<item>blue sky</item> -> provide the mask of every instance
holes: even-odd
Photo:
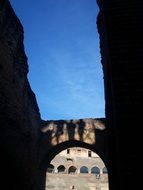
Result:
[[[103,77],[102,67],[100,62],[99,38],[96,25],[96,17],[98,13],[98,8],[95,0],[26,0],[22,1],[16,0],[10,0],[13,7],[24,28],[24,39],[25,51],[28,58],[29,69],[28,78],[32,89],[36,95],[37,100],[42,119],[48,120],[51,119],[69,119],[105,117],[105,111]]]

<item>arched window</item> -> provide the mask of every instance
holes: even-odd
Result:
[[[68,173],[71,174],[76,173],[77,168],[74,166],[70,166],[68,170]]]
[[[58,173],[64,173],[65,171],[65,167],[62,165],[58,166],[57,170],[58,168]]]
[[[54,167],[51,163],[47,168],[47,172],[49,173],[53,173],[54,171]]]
[[[106,167],[105,166],[102,170],[103,174],[107,174],[108,172]]]
[[[89,169],[85,166],[82,166],[80,169],[80,173],[89,173],[88,170]]]
[[[96,175],[100,174],[100,169],[99,168],[95,166],[96,167],[92,167],[91,172],[93,174],[98,174]]]

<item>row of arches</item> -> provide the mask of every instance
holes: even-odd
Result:
[[[55,165],[50,164],[47,169],[47,172],[50,173],[66,173],[70,174],[81,173],[88,173],[100,175],[101,174],[107,174],[108,172],[107,173],[107,168],[105,167],[101,169],[96,166],[92,167],[91,169],[85,166],[81,166],[80,168],[73,166],[69,166],[71,167],[67,168],[63,165],[59,165],[56,169],[56,167],[53,166]]]

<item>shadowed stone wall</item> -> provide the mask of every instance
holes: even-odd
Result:
[[[99,119],[89,119],[69,120],[42,121],[41,133],[40,152],[40,163],[44,157],[55,147],[65,142],[71,142],[69,141],[75,142],[79,142],[84,143],[97,148],[97,150],[106,160],[107,162],[107,151],[108,153],[107,137],[108,135],[105,126],[105,121],[104,117]]]
[[[138,118],[142,118],[142,114],[143,84],[142,80],[143,72],[143,44],[142,40],[143,28],[143,0],[97,0],[100,10],[97,23],[100,36],[100,42],[103,68],[104,74],[105,90],[106,112],[106,125],[110,136],[109,140],[110,148],[109,146],[110,161],[109,174],[110,190],[137,189],[139,184],[137,175],[139,167],[139,153],[137,150],[140,145],[140,139],[138,136],[140,129],[141,131],[142,121]]]
[[[31,89],[27,78],[28,68],[27,62],[27,58],[24,51],[23,40],[23,28],[19,20],[16,16],[9,3],[7,0],[1,0],[0,3],[0,145],[1,157],[0,155],[1,186],[3,189],[20,190],[36,190],[37,174],[37,153],[38,128],[40,124],[40,115],[35,96]]]

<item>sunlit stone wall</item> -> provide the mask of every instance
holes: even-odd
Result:
[[[59,189],[72,189],[73,187],[78,190],[86,189],[87,190],[108,190],[108,171],[100,157],[95,153],[88,149],[86,149],[79,147],[73,147],[75,148],[70,148],[63,151],[58,154],[51,162],[47,170],[46,177],[46,190],[49,189],[51,190],[56,188]]]

